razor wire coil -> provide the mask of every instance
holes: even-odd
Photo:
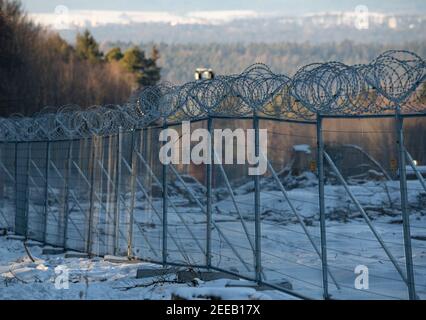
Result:
[[[210,80],[193,81],[180,86],[164,83],[142,89],[133,96],[128,103],[121,105],[94,106],[86,109],[73,105],[56,108],[47,107],[31,117],[13,115],[7,118],[0,118],[0,141],[27,141],[76,139],[99,135],[116,134],[120,128],[127,130],[146,127],[154,123],[178,122],[184,120],[193,120],[211,116],[246,117],[255,113],[281,119],[314,120],[317,114],[332,115],[384,114],[397,110],[403,112],[426,112],[426,61],[413,52],[391,50],[383,53],[371,62],[367,64],[349,66],[339,62],[313,63],[300,68],[293,77],[274,73],[265,64],[254,64],[238,75],[219,76]]]

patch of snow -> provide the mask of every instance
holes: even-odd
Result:
[[[26,254],[22,241],[0,237],[0,300],[17,299],[153,299],[171,299],[176,295],[188,299],[198,299],[216,297],[222,299],[271,299],[271,297],[278,299],[293,298],[273,290],[266,292],[258,292],[252,288],[226,288],[230,279],[220,279],[212,281],[197,281],[193,288],[194,283],[176,283],[176,274],[172,274],[149,278],[136,279],[136,270],[142,267],[149,268],[163,268],[159,265],[144,262],[115,264],[99,258],[66,258],[62,255],[53,256],[47,255],[33,263]],[[69,278],[68,289],[62,289],[54,286],[59,275],[57,270],[67,270]],[[30,252],[35,255],[41,255],[42,247],[33,247]],[[233,284],[239,284],[234,279]]]
[[[307,154],[311,154],[311,150],[309,145],[305,144],[301,144],[297,145],[293,145],[293,150],[296,152],[302,152]]]
[[[196,299],[203,299],[226,300],[270,300],[270,298],[267,294],[258,292],[254,288],[238,287],[229,288],[209,287],[188,287],[184,288],[177,288],[173,290],[172,294],[176,297],[183,299],[189,300]]]
[[[417,171],[421,173],[422,174],[426,174],[426,166],[421,166],[417,165],[416,167]],[[415,174],[415,172],[411,166],[407,164],[406,169],[407,174]]]

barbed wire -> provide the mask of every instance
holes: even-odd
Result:
[[[46,108],[32,117],[14,115],[7,118],[0,118],[0,141],[28,141],[84,138],[96,135],[105,135],[117,133],[120,127],[126,130],[146,127],[153,124],[199,119],[210,116],[219,116],[242,117],[257,114],[282,119],[291,119],[314,120],[317,114],[334,115],[383,114],[398,111],[403,112],[426,112],[426,61],[413,52],[392,50],[383,53],[371,62],[367,64],[349,66],[339,62],[313,63],[300,68],[293,77],[273,73],[265,64],[254,64],[240,74],[216,77],[215,79],[194,81],[178,86],[168,83],[162,83],[139,91],[124,105],[96,106],[84,109],[74,105],[65,106],[59,109]]]

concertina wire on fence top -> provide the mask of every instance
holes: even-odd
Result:
[[[117,133],[120,128],[127,130],[142,128],[154,123],[174,122],[218,116],[237,117],[248,117],[256,114],[278,119],[313,120],[317,114],[333,115],[385,114],[390,112],[415,113],[426,111],[426,61],[413,52],[392,50],[383,53],[370,63],[350,66],[337,62],[315,63],[304,66],[292,77],[273,73],[265,64],[254,64],[238,75],[219,76],[210,80],[193,81],[180,86],[164,83],[145,88],[136,94],[129,103],[122,105],[95,106],[85,109],[75,106],[64,106],[58,110],[47,107],[32,117],[14,115],[7,118],[0,118],[0,141],[28,141],[76,139],[97,135],[105,135]]]

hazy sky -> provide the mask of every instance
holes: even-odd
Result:
[[[49,13],[54,12],[54,8],[59,5],[63,5],[67,6],[69,10],[110,10],[137,11],[141,10],[146,11],[165,11],[182,13],[190,11],[209,10],[255,10],[265,12],[278,12],[286,14],[301,14],[310,12],[325,11],[352,11],[358,5],[366,5],[370,11],[388,12],[396,14],[400,12],[410,12],[417,13],[426,12],[426,0],[186,0],[184,1],[172,0],[89,0],[21,0],[27,10],[32,13],[41,12]]]

